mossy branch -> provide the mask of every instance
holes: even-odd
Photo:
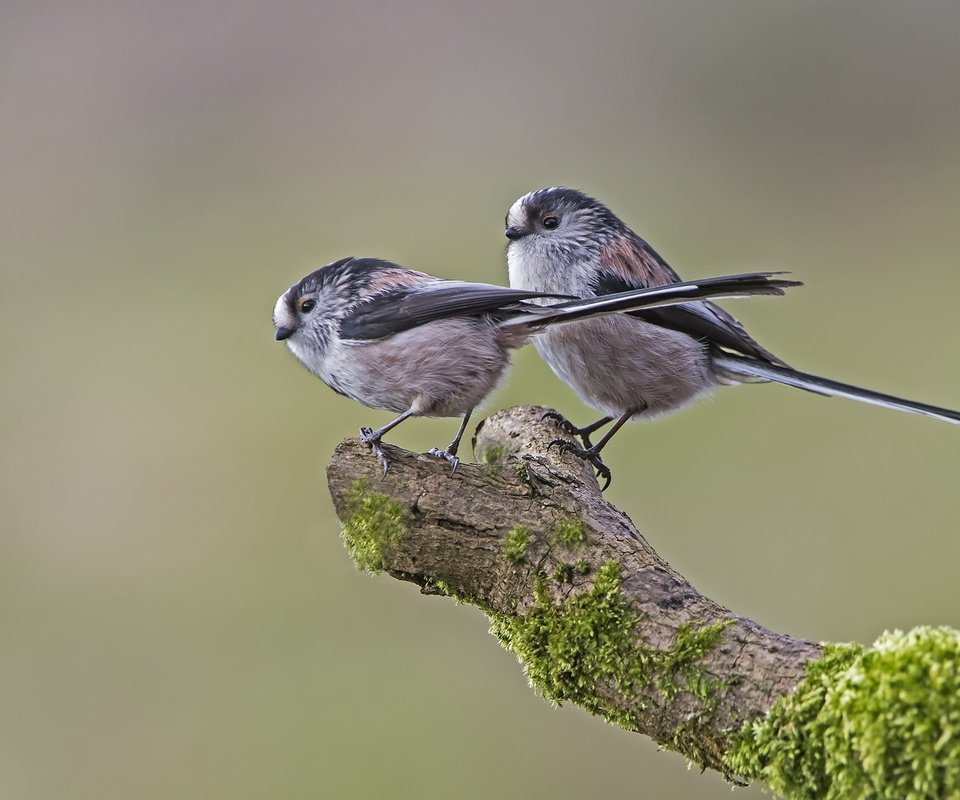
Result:
[[[353,439],[340,444],[328,468],[329,489],[344,526],[344,540],[359,567],[416,583],[424,593],[448,595],[482,608],[489,615],[493,634],[518,656],[533,687],[553,702],[571,701],[626,729],[645,734],[702,767],[719,770],[730,778],[760,779],[789,798],[960,798],[960,634],[950,629],[925,629],[882,637],[871,650],[854,645],[824,646],[771,631],[703,596],[656,554],[628,518],[603,499],[589,467],[547,445],[561,435],[551,422],[541,422],[544,409],[524,407],[500,412],[479,425],[473,446],[482,464],[463,464],[452,477],[447,463],[387,446],[391,467],[385,479],[365,446]]]

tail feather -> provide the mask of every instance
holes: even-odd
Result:
[[[645,288],[542,306],[527,305],[516,315],[500,323],[501,327],[523,326],[533,330],[554,324],[572,322],[588,318],[633,310],[665,306],[706,299],[741,298],[756,295],[783,295],[786,288],[802,285],[802,282],[773,277],[783,273],[771,272],[758,272],[690,281]]]
[[[724,353],[714,355],[713,364],[731,377],[744,378],[755,378],[774,382],[827,396],[843,397],[876,406],[918,414],[960,425],[960,412],[905,399],[794,370],[789,368],[768,363],[753,358]]]

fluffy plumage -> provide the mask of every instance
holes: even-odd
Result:
[[[576,391],[583,401],[605,413],[605,419],[583,429],[567,428],[584,433],[584,449],[568,448],[593,461],[603,474],[610,475],[598,457],[603,446],[626,419],[646,417],[672,411],[724,384],[759,380],[776,382],[825,395],[843,397],[960,424],[960,412],[903,399],[797,371],[757,343],[734,317],[709,301],[660,308],[635,310],[628,315],[589,320],[573,328],[549,330],[535,340],[535,346],[557,375]],[[507,259],[511,287],[521,291],[562,293],[591,298],[626,290],[675,284],[681,279],[663,258],[602,203],[576,190],[556,187],[533,191],[514,202],[506,217]],[[617,418],[617,424],[596,446],[590,443],[588,434]]]
[[[586,300],[551,291],[513,289],[485,284],[445,280],[378,259],[345,258],[314,271],[291,287],[277,300],[274,310],[276,338],[284,341],[297,358],[334,390],[369,407],[395,412],[401,415],[378,430],[362,429],[361,433],[387,468],[379,442],[384,433],[410,416],[460,416],[464,418],[456,438],[447,449],[430,451],[457,464],[456,450],[472,410],[495,388],[509,363],[510,352],[541,330],[569,327],[561,324],[643,308],[656,308],[706,297],[780,293],[794,283],[765,272],[716,278],[612,294]]]

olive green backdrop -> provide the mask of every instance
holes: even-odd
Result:
[[[796,366],[960,408],[960,9],[955,2],[637,2],[7,3],[0,11],[0,312],[0,778],[6,798],[728,797],[726,784],[574,708],[553,709],[528,689],[516,661],[489,636],[481,613],[352,568],[325,490],[324,466],[337,441],[389,418],[334,395],[271,339],[274,299],[305,272],[346,254],[383,256],[445,276],[504,283],[502,218],[518,195],[545,185],[575,185],[605,200],[688,278],[756,268],[788,269],[809,284],[786,297],[728,304],[769,347]],[[773,386],[735,388],[657,424],[629,426],[608,450],[615,478],[608,496],[634,518],[662,554],[707,594],[771,627],[815,639],[872,641],[885,627],[960,623],[960,428]],[[531,402],[554,405],[579,422],[593,416],[527,349],[488,408]],[[455,421],[412,420],[389,439],[421,451],[449,441]]]

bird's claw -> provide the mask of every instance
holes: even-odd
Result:
[[[596,429],[597,425],[582,427],[576,426],[561,414],[555,411],[547,411],[541,416],[541,420],[550,419],[554,420],[557,427],[564,432],[581,439],[585,448],[591,448],[593,445],[589,435]]]
[[[543,413],[540,419],[543,421],[549,419],[554,420],[556,427],[565,432],[575,436],[581,436],[581,429],[576,426],[560,413],[552,410]]]
[[[460,459],[455,454],[451,453],[447,450],[442,450],[438,448],[432,448],[427,454],[436,458],[444,459],[452,465],[451,475],[455,474],[457,469],[460,464]]]
[[[362,427],[360,430],[360,440],[369,446],[372,452],[376,457],[383,470],[382,477],[386,478],[389,462],[381,446],[380,437],[370,427]]]
[[[601,459],[599,451],[593,448],[585,449],[581,448],[574,443],[564,439],[554,439],[548,446],[548,450],[556,445],[561,453],[570,453],[576,457],[588,462],[593,466],[598,476],[603,478],[605,482],[600,491],[605,491],[609,486],[612,480],[612,474],[609,468]]]

